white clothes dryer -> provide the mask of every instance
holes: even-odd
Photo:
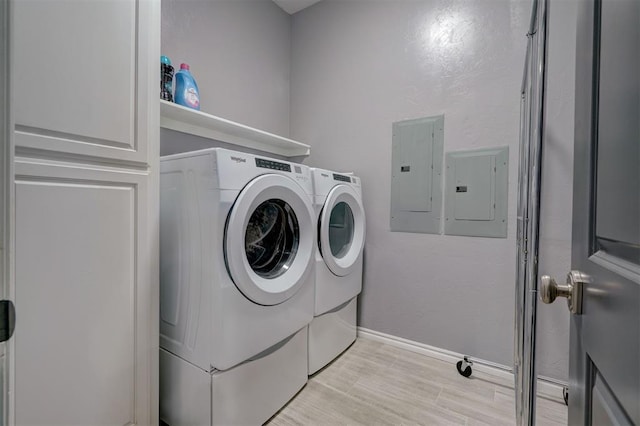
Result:
[[[315,297],[314,318],[309,327],[309,374],[313,374],[328,363],[348,347],[356,338],[356,298],[362,288],[363,252],[365,240],[365,215],[362,201],[360,177],[338,173],[324,169],[312,168],[314,195],[314,208],[316,216],[318,234],[315,255]]]
[[[160,310],[161,419],[169,424],[258,424],[264,422],[286,403],[305,383],[307,371],[306,327],[313,317],[313,290],[316,229],[312,201],[312,182],[309,168],[303,165],[217,148],[168,156],[161,159],[160,257],[161,261]]]

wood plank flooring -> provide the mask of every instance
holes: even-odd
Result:
[[[470,379],[460,376],[453,365],[419,354],[371,340],[359,338],[346,352],[310,379],[307,385],[278,413],[267,423],[271,426],[311,425],[408,425],[412,424],[431,425],[514,425],[514,392],[510,384],[475,371]],[[558,400],[538,398],[537,424],[543,426],[567,425],[567,408],[559,395]]]

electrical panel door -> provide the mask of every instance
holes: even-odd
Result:
[[[507,200],[508,178],[508,147],[446,153],[445,226],[445,234],[484,237],[498,237],[505,238],[507,234]]]
[[[402,232],[433,233],[440,233],[442,194],[441,187],[442,175],[443,135],[444,120],[443,116],[409,120],[393,123],[392,162],[391,205],[391,230]]]

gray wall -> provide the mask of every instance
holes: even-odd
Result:
[[[369,1],[326,0],[290,18],[269,0],[162,0],[162,49],[178,66],[180,61],[189,62],[200,86],[204,111],[287,136],[291,119],[291,136],[313,145],[308,164],[356,172],[362,176],[368,223],[364,290],[361,299],[361,326],[508,365],[512,364],[515,255],[515,219],[519,91],[530,8],[528,1],[403,0]],[[509,239],[466,238],[389,232],[391,125],[392,121],[445,113],[445,151],[504,145],[509,145]],[[541,237],[540,270],[561,279],[570,268],[574,63],[576,6],[574,1],[551,1],[548,83]],[[541,374],[566,380],[568,351],[568,314],[563,303],[539,306],[539,365]]]
[[[504,364],[512,365],[515,256],[515,231],[519,104],[519,95],[531,3],[520,1],[352,1],[326,0],[293,16],[292,39],[291,136],[313,145],[309,164],[346,171],[354,171],[362,177],[367,223],[364,288],[360,305],[360,326]],[[509,180],[509,226],[507,239],[473,238],[389,232],[391,123],[399,120],[445,113],[445,151],[509,145],[510,149]],[[550,90],[561,90],[549,98],[549,132],[555,140],[546,154],[545,202],[558,201],[558,207],[546,206],[543,212],[543,267],[560,276],[568,270],[570,231],[570,168],[563,159],[571,159],[573,101],[571,96],[575,23],[571,4],[558,3],[558,15],[552,15],[552,37],[560,38],[559,45],[551,41]],[[540,374],[567,379],[568,313],[559,306],[541,308]]]
[[[289,136],[290,44],[290,16],[269,0],[162,0],[162,54],[169,56],[177,69],[182,61],[188,63],[200,89],[201,110],[228,119],[284,136]]]

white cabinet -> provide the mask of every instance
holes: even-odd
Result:
[[[153,10],[159,7],[156,0],[139,0],[95,1],[75,0],[23,1],[15,0],[11,2],[11,45],[14,49],[11,59],[11,73],[12,104],[15,126],[15,145],[19,147],[147,163],[149,158],[148,143],[150,125],[156,132],[158,116],[149,116],[149,101],[152,90],[156,104],[159,96],[159,58],[150,54],[159,51],[158,37],[152,34],[159,34],[159,20],[155,19]],[[153,87],[148,84],[153,72]]]
[[[123,425],[136,422],[136,394],[144,389],[140,397],[149,399],[147,383],[136,381],[136,374],[148,377],[150,334],[150,276],[137,262],[146,258],[147,229],[144,222],[149,213],[145,195],[148,184],[146,174],[107,171],[72,165],[40,164],[17,158],[16,163],[15,200],[15,265],[16,281],[15,298],[18,309],[18,321],[15,335],[16,423],[25,425],[48,424],[55,418],[57,424],[82,425],[100,424]]]
[[[9,421],[18,425],[55,424],[80,425],[158,424],[158,257],[159,59],[160,3],[154,0],[87,1],[83,0],[9,1],[9,41],[11,50],[9,84],[11,99],[10,141],[15,150],[11,188],[10,223],[13,274],[9,284],[17,310],[16,330],[11,343]]]
[[[136,18],[136,3],[132,1],[14,1],[12,9],[15,24],[12,39],[18,50],[14,56],[16,72],[13,76],[15,122],[18,126],[45,136],[93,141],[100,145],[132,148],[135,121],[136,45],[135,40]]]

